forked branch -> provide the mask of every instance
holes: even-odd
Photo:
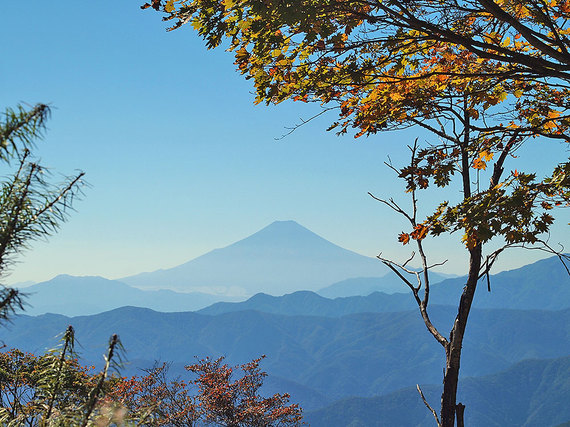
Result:
[[[410,288],[420,311],[423,320],[428,330],[434,337],[444,348],[448,345],[448,341],[431,322],[427,309],[428,305],[426,301],[425,294],[428,288],[424,285],[424,299],[420,299],[419,292],[421,287],[420,272],[412,271],[408,270],[403,264],[399,264],[391,260],[384,258],[380,254],[376,257],[380,260],[389,268]],[[402,271],[408,273],[415,274],[418,279],[418,286],[414,286],[402,273]],[[426,265],[422,270],[427,274],[429,267]]]

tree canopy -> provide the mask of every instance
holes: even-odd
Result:
[[[463,229],[466,245],[473,245],[476,237],[483,243],[499,233],[510,243],[536,243],[537,235],[546,231],[553,220],[550,208],[568,202],[569,162],[561,162],[546,179],[537,179],[536,175],[517,172],[503,177],[502,164],[527,138],[541,136],[568,142],[569,60],[566,22],[568,7],[566,2],[472,1],[437,2],[433,1],[330,1],[170,0],[145,4],[166,13],[165,19],[175,21],[171,30],[190,23],[204,38],[209,48],[223,45],[233,51],[239,71],[254,82],[257,102],[278,103],[288,99],[319,103],[338,112],[338,119],[329,127],[342,134],[354,128],[356,137],[373,134],[385,129],[395,129],[418,125],[436,134],[440,141],[418,151],[416,164],[400,172],[408,182],[408,189],[431,185],[445,186],[460,168],[469,167],[476,171],[484,170],[491,161],[501,173],[490,176],[493,186],[457,207],[442,205],[430,220],[432,233]],[[483,204],[495,208],[466,216]],[[403,242],[411,235],[424,237],[425,233],[401,235]],[[528,197],[531,203],[520,203],[521,197]]]

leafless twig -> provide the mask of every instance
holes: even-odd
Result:
[[[418,383],[417,388],[417,389],[425,405],[432,413],[436,421],[438,427],[441,427],[441,423],[440,422],[437,414],[435,410],[430,406],[425,397]]]

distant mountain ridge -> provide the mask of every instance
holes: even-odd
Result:
[[[570,279],[564,267],[556,257],[551,257],[517,269],[503,272],[491,276],[491,293],[488,292],[486,280],[482,279],[479,284],[474,301],[474,307],[480,308],[557,310],[570,308]],[[245,310],[256,310],[270,313],[288,315],[309,315],[335,317],[364,312],[395,312],[418,309],[411,293],[398,293],[390,294],[375,292],[367,296],[354,296],[329,299],[309,291],[299,291],[279,297],[262,294],[258,294],[243,302],[220,302],[200,310],[201,313],[214,315]],[[454,278],[432,286],[430,296],[430,304],[457,306],[465,278]],[[343,283],[352,283],[349,279]]]
[[[144,289],[168,289],[187,292],[191,291],[238,296],[250,296],[259,292],[275,295],[279,295],[300,290],[317,290],[336,282],[353,277],[364,276],[384,276],[388,269],[376,259],[364,256],[340,247],[328,241],[293,221],[276,221],[250,236],[224,248],[214,250],[179,266],[173,268],[140,274],[120,279],[124,283]]]
[[[60,275],[48,281],[30,286],[22,290],[26,298],[26,314],[33,315],[48,313],[55,313],[70,316],[91,315],[125,306],[138,306],[166,312],[179,311],[193,311],[224,299],[231,301],[232,299],[207,294],[193,293],[178,293],[168,290],[145,291],[131,287],[119,281],[110,280],[96,276],[87,276],[79,277],[67,275]]]
[[[284,316],[251,311],[245,311],[212,316],[190,312],[180,313],[160,313],[147,309],[125,307],[96,315],[71,318],[57,315],[17,316],[9,327],[3,329],[0,338],[8,348],[15,347],[40,354],[55,345],[56,337],[70,324],[74,325],[83,363],[101,365],[109,335],[118,333],[130,360],[147,361],[147,368],[155,360],[190,363],[194,357],[225,355],[229,364],[243,363],[263,354],[268,355],[262,367],[273,376],[296,383],[307,392],[311,388],[316,395],[326,395],[330,400],[351,396],[370,396],[388,393],[417,383],[432,384],[441,382],[442,347],[428,334],[416,311],[393,313],[362,313],[336,318],[309,316]],[[570,310],[554,311],[474,310],[471,315],[470,333],[464,344],[464,357],[462,361],[462,374],[466,376],[484,375],[506,369],[512,364],[525,359],[562,357],[570,354]],[[436,326],[447,330],[458,310],[453,307],[432,307],[431,318]],[[137,373],[136,366],[132,366],[127,373]],[[513,333],[512,325],[517,325],[517,333]]]
[[[491,275],[490,282],[490,293],[488,289],[486,279],[482,278],[479,282],[474,300],[475,307],[496,308],[558,310],[570,307],[570,276],[557,256],[553,256],[524,266],[520,268],[501,272]],[[433,303],[446,305],[451,304],[456,305],[465,282],[465,278],[456,278],[443,281],[433,287],[434,291],[430,298]]]
[[[354,313],[371,312],[393,312],[417,309],[410,293],[389,293],[375,292],[367,296],[356,296],[331,299],[322,297],[311,291],[300,291],[278,297],[258,293],[246,301],[240,302],[241,298],[199,293],[184,293],[167,290],[142,290],[118,281],[97,277],[79,277],[60,275],[51,280],[30,286],[22,290],[27,296],[26,314],[56,313],[72,316],[95,314],[124,306],[137,306],[165,312],[199,310],[204,314],[217,314],[246,310],[256,310],[275,314],[338,317]],[[564,268],[556,258],[550,258],[514,270],[502,272],[491,276],[492,293],[488,293],[485,279],[480,283],[474,303],[474,307],[485,308],[529,309],[561,309],[570,308],[570,280]],[[442,305],[456,305],[464,282],[463,278],[445,280],[432,286],[431,304]],[[400,279],[394,277],[367,278],[362,287],[355,289],[357,293],[369,286],[384,286]],[[361,283],[361,278],[343,280],[341,291],[348,292],[351,284]]]
[[[381,292],[390,294],[397,293],[408,293],[409,289],[394,273],[388,272],[385,276],[379,277],[359,277],[349,278],[330,285],[317,291],[318,294],[324,297],[331,298],[358,296],[366,296],[376,292]],[[435,284],[449,278],[449,275],[432,272],[430,278],[430,283]]]
[[[257,294],[243,302],[218,302],[197,311],[202,314],[217,315],[225,313],[253,310],[267,313],[291,316],[312,316],[339,317],[351,314],[368,312],[373,313],[395,312],[411,310],[415,309],[414,302],[409,294],[388,294],[375,292],[367,296],[360,296],[342,297],[331,299],[310,291],[299,291],[277,297],[261,293]]]

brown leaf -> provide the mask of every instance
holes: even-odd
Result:
[[[426,226],[422,224],[419,224],[414,227],[414,231],[411,233],[411,237],[415,240],[422,240],[426,237],[429,230],[430,229]]]

